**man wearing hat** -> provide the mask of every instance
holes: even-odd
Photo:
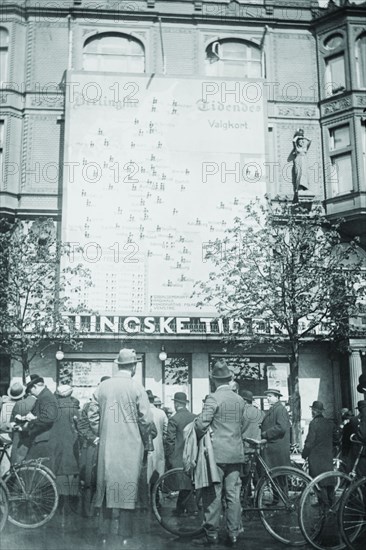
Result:
[[[241,508],[240,504],[241,472],[241,465],[244,461],[244,448],[242,439],[245,404],[243,399],[231,389],[232,374],[224,360],[219,360],[214,364],[211,375],[216,390],[207,396],[203,404],[203,409],[195,422],[198,437],[203,436],[209,428],[212,433],[212,442],[213,452],[221,482],[216,483],[202,489],[204,517],[204,528],[207,540],[196,542],[204,546],[214,546],[218,544],[218,537],[223,495],[226,503],[226,523],[228,543],[234,546],[241,528]]]
[[[324,404],[320,401],[314,401],[310,408],[313,420],[309,423],[309,428],[302,453],[302,456],[305,460],[307,457],[309,464],[309,472],[312,478],[322,473],[333,470],[333,447],[337,441],[336,427],[333,421],[327,419],[323,416],[324,410]]]
[[[99,385],[94,394],[95,402],[89,409],[88,415],[91,425],[95,432],[100,437],[99,444],[97,475],[97,489],[95,501],[95,506],[102,509],[100,515],[100,533],[103,543],[119,535],[121,541],[133,536],[133,512],[136,506],[138,485],[144,454],[144,444],[148,441],[153,425],[153,421],[148,398],[145,390],[140,383],[133,379],[136,369],[137,359],[135,350],[123,348],[115,360],[119,370],[109,379],[104,381]]]
[[[36,398],[35,404],[31,412],[26,416],[32,419],[24,425],[23,429],[27,432],[29,439],[29,450],[25,459],[32,459],[42,457],[46,457],[50,459],[46,465],[52,469],[54,469],[52,449],[50,445],[50,436],[53,425],[58,415],[58,410],[56,398],[45,385],[43,378],[38,375],[33,375],[26,387],[27,392]]]
[[[267,397],[270,407],[264,415],[261,425],[261,436],[266,445],[262,450],[263,458],[270,469],[278,466],[286,466],[290,465],[290,422],[288,413],[285,407],[279,399],[283,396],[278,389],[267,389],[264,393]]]
[[[173,398],[174,408],[176,412],[169,418],[167,428],[165,443],[165,456],[171,468],[183,467],[184,434],[183,432],[185,427],[197,417],[186,408],[189,402],[185,392],[176,392]],[[192,487],[187,477],[187,484],[181,484],[174,514],[181,515],[187,512],[195,512],[194,504],[187,497]]]
[[[357,391],[360,393],[362,393],[366,394],[366,374],[361,374],[359,377],[359,383],[357,387]]]
[[[366,446],[366,400],[358,401],[357,405],[359,412],[359,423],[357,431],[357,436],[360,441]],[[358,465],[357,472],[359,476],[366,476],[366,448],[364,448],[360,457]]]
[[[173,400],[175,412],[169,420],[168,423],[165,445],[165,454],[171,468],[183,467],[183,455],[184,443],[183,430],[189,423],[193,421],[196,416],[187,409],[187,406],[189,402],[186,393],[182,392],[176,392],[174,395]]]

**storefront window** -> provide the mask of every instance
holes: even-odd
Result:
[[[118,370],[116,365],[112,359],[108,360],[95,360],[91,361],[85,360],[67,360],[60,362],[58,373],[58,384],[69,384],[74,388],[73,395],[75,398],[79,399],[82,405],[89,400],[103,376],[110,376]],[[144,366],[143,357],[138,355],[138,361],[134,378],[144,386]]]
[[[224,359],[233,374],[233,378],[239,385],[239,393],[243,390],[248,390],[252,392],[254,396],[259,396],[262,408],[266,408],[266,401],[264,397],[264,391],[270,387],[279,389],[283,395],[283,400],[287,401],[289,397],[288,386],[289,364],[285,362],[280,362],[276,359],[271,360],[265,357],[257,358],[252,358],[241,355],[210,355],[210,373],[215,362]],[[211,387],[211,391],[214,391],[214,387]]]
[[[189,400],[191,402],[191,354],[168,354],[167,358],[164,362],[163,371],[164,393],[164,405],[174,410],[173,398],[175,392],[182,392],[186,393]],[[191,403],[189,403],[188,408],[191,409]]]

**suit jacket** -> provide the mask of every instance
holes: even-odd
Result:
[[[336,428],[334,422],[325,418],[322,414],[318,414],[310,423],[307,438],[306,438],[302,455],[303,458],[308,458],[309,464],[309,472],[312,478],[322,473],[333,470],[333,445],[336,441]]]
[[[211,431],[212,444],[214,456],[217,464],[236,464],[244,462],[244,448],[242,438],[245,417],[244,413],[245,407],[245,401],[227,385],[223,385],[218,387],[215,392],[206,397],[202,411],[195,421],[197,434],[200,438],[210,427]]]
[[[165,454],[172,468],[183,467],[183,462],[184,436],[183,431],[186,425],[193,421],[196,416],[185,408],[178,410],[168,421],[167,433],[165,443]]]
[[[268,441],[262,452],[262,457],[270,468],[278,466],[286,466],[290,465],[290,422],[288,413],[285,407],[278,401],[266,412],[263,418],[261,426],[261,436]]]

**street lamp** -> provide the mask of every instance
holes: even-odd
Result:
[[[159,354],[159,360],[163,362],[165,362],[167,358],[167,353],[166,353],[164,345],[162,345],[161,348],[161,350]]]
[[[62,361],[64,358],[64,353],[61,348],[61,344],[55,355],[56,360],[58,361]]]

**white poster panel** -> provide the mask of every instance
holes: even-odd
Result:
[[[235,217],[242,215],[244,206],[251,200],[265,193],[264,155],[265,151],[263,89],[260,82],[215,79],[211,80],[148,76],[123,76],[112,73],[70,72],[67,77],[65,156],[63,191],[63,240],[83,246],[84,253],[74,260],[81,260],[92,271],[94,287],[75,297],[75,302],[80,299],[102,314],[154,314],[187,315],[196,313],[196,299],[191,297],[195,281],[206,279],[213,265],[205,259],[206,250],[216,239],[223,240],[226,229],[232,226]],[[213,312],[213,308],[208,308],[201,314]]]

